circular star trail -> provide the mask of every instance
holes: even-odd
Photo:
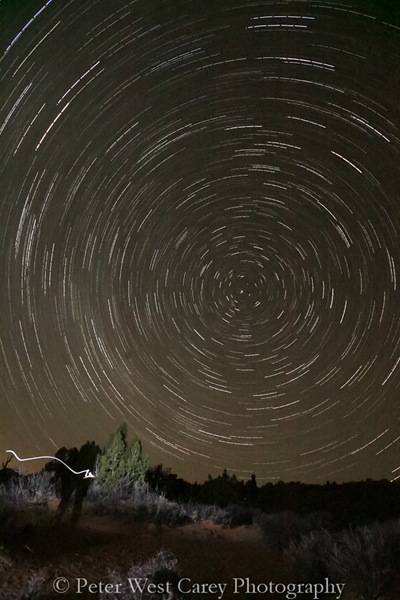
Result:
[[[0,67],[1,139],[0,260],[2,445],[14,447],[27,454],[94,439],[102,444],[123,420],[141,440],[153,463],[160,462],[187,479],[201,481],[225,468],[243,478],[254,472],[260,481],[281,479],[314,482],[371,478],[395,478],[399,473],[400,302],[400,243],[399,27],[389,14],[368,10],[368,3],[325,1],[186,2],[79,0],[18,3],[8,0],[2,9],[3,51]]]

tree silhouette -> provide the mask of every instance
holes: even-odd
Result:
[[[93,480],[84,478],[83,474],[77,475],[73,473],[64,465],[58,461],[52,461],[45,466],[45,471],[54,471],[60,483],[60,491],[61,499],[57,511],[57,520],[61,522],[67,510],[72,505],[71,522],[72,528],[76,526],[79,520],[81,514],[83,501],[87,494],[90,485]],[[76,471],[84,470],[88,469],[93,470],[100,448],[93,442],[87,442],[78,450],[76,447],[68,449],[63,447],[57,451],[55,457],[63,461],[70,467]]]

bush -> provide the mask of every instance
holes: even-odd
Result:
[[[129,497],[126,492],[122,496],[118,493],[118,489],[110,487],[105,488],[95,481],[89,489],[87,498],[91,504],[91,512],[98,514],[109,514],[115,516],[124,516],[137,517],[141,519],[147,518],[155,513],[159,504],[165,500],[165,496],[159,494],[151,490],[149,484],[142,479],[139,479],[131,483]]]
[[[325,530],[313,531],[306,535],[302,536],[300,540],[292,540],[284,551],[284,556],[290,567],[294,571],[294,575],[303,581],[312,583],[319,582],[329,575],[328,560],[334,545],[334,540],[333,535]]]
[[[302,536],[315,530],[320,529],[322,524],[328,524],[330,516],[323,513],[311,513],[307,515],[299,515],[290,511],[282,511],[282,512],[270,514],[262,513],[258,513],[255,519],[261,529],[264,542],[269,549],[273,551],[281,551],[289,547],[290,543],[294,541],[298,541]]]
[[[400,522],[377,523],[352,530],[346,530],[335,534],[331,534],[325,531],[315,532],[301,538],[299,542],[292,542],[284,554],[290,566],[295,569],[297,575],[309,581],[320,581],[325,576],[335,581],[344,583],[364,600],[376,600],[384,597],[384,589],[390,582],[399,563],[400,549]]]
[[[187,594],[181,596],[177,590],[177,584],[179,580],[176,570],[177,559],[169,552],[163,550],[154,557],[148,561],[137,565],[132,566],[126,574],[116,571],[109,573],[109,580],[117,590],[116,585],[121,582],[126,582],[123,589],[111,594],[100,593],[99,600],[164,600],[168,594],[161,592],[162,589],[166,590],[167,586],[173,593],[172,597],[177,600],[185,598],[190,600]],[[141,589],[135,585],[135,579],[143,583],[147,578],[147,583],[152,583],[159,586],[159,593],[151,593],[146,589]],[[129,586],[129,581],[132,581],[134,590]]]
[[[212,514],[211,518],[213,522],[213,523],[224,526],[225,527],[230,527],[232,519],[232,516],[229,510],[222,508],[216,507],[214,514]]]
[[[44,587],[46,582],[45,569],[40,569],[29,578],[26,583],[21,585],[18,590],[7,589],[6,595],[1,596],[2,599],[13,600],[40,600],[44,597],[43,595]],[[0,558],[0,565],[1,563],[1,556]]]
[[[244,507],[235,505],[228,505],[225,510],[229,514],[230,518],[229,526],[232,527],[247,525],[251,525],[253,522],[254,514],[254,510],[249,508]]]
[[[53,479],[52,474],[48,472],[40,472],[36,473],[23,475],[10,479],[8,483],[0,485],[0,497],[14,503],[16,502],[21,503],[27,502],[46,505],[47,499],[56,495],[55,486]]]
[[[192,522],[198,522],[204,520],[210,519],[216,522],[215,520],[216,516],[221,509],[214,505],[207,505],[188,502],[183,505],[185,509],[186,513]]]
[[[180,525],[191,520],[183,505],[170,501],[165,498],[160,498],[158,503],[150,516],[151,521],[159,525],[173,526]]]

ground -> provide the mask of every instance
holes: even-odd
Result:
[[[228,598],[233,578],[249,578],[251,582],[288,581],[282,557],[269,551],[263,546],[261,532],[257,525],[229,528],[213,524],[210,520],[187,524],[171,528],[151,523],[102,515],[93,515],[87,504],[76,531],[71,531],[67,525],[48,527],[42,536],[28,525],[18,532],[11,540],[7,540],[7,552],[3,558],[3,567],[0,573],[0,600],[7,600],[27,589],[30,578],[44,577],[46,593],[39,596],[41,600],[60,597],[67,599],[75,597],[97,599],[100,591],[99,583],[111,582],[110,572],[117,570],[126,573],[133,564],[146,562],[162,550],[170,551],[177,559],[176,570],[181,578],[190,578],[191,583],[228,583],[224,599]],[[51,586],[56,577],[65,577],[70,581],[72,593],[56,594]],[[76,578],[84,578],[90,583],[94,583],[92,591],[76,595]],[[218,593],[209,593],[204,596],[196,593],[196,598],[217,598]],[[249,600],[255,596],[248,594],[244,596]]]
[[[180,578],[188,578],[185,586],[200,584],[227,584],[223,594],[215,587],[204,594],[186,595],[189,600],[252,600],[260,598],[267,600],[282,600],[288,596],[282,592],[271,595],[262,591],[255,595],[242,588],[241,593],[233,594],[235,578],[248,579],[251,584],[275,582],[288,583],[298,580],[287,570],[282,553],[269,551],[263,542],[261,530],[257,525],[230,528],[215,524],[209,520],[172,527],[158,526],[151,522],[121,515],[97,514],[92,505],[86,503],[77,529],[72,531],[67,522],[56,526],[55,519],[57,503],[53,502],[47,507],[35,512],[35,507],[25,512],[25,518],[10,527],[7,523],[0,535],[4,545],[0,549],[0,600],[49,600],[79,598],[83,600],[124,600],[128,597],[136,600],[138,596],[130,595],[119,598],[116,581],[127,587],[127,573],[132,566],[147,562],[163,550],[173,555],[178,560],[174,570]],[[400,576],[385,593],[386,600],[400,599]],[[57,578],[67,578],[71,588],[63,593],[57,593],[52,586]],[[346,588],[340,600],[361,600]],[[296,600],[307,600],[310,596],[299,594]],[[78,580],[86,580],[79,593]],[[33,593],[39,584],[43,584],[38,595]],[[161,600],[170,600],[166,593]],[[161,599],[159,594],[151,600]],[[61,579],[61,588],[66,583]]]

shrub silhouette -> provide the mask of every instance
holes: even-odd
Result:
[[[132,565],[128,572],[124,573],[116,571],[109,571],[109,577],[112,584],[116,587],[121,581],[136,580],[150,584],[160,586],[160,591],[159,593],[150,593],[147,589],[141,590],[138,585],[135,589],[126,588],[125,590],[119,590],[118,593],[100,593],[99,600],[164,600],[167,596],[161,590],[163,587],[165,589],[168,582],[172,595],[168,594],[168,598],[172,598],[176,600],[189,600],[194,597],[179,593],[177,586],[180,578],[177,573],[177,559],[169,551],[161,550],[156,556],[145,562]]]
[[[380,598],[385,598],[385,587],[391,583],[399,565],[400,539],[400,525],[398,521],[390,521],[383,523],[375,523],[370,525],[342,531],[334,534],[322,530],[313,532],[304,536],[298,541],[293,541],[284,553],[287,561],[299,577],[307,581],[321,581],[325,576],[335,581],[345,582],[349,589],[365,600],[376,600]]]

